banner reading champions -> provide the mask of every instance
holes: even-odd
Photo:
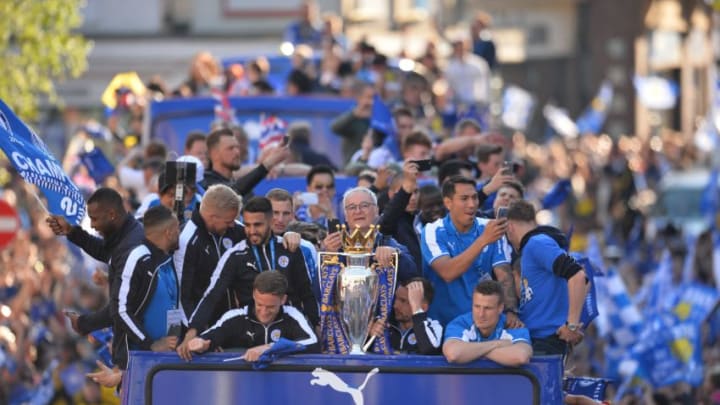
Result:
[[[15,168],[26,181],[40,188],[48,201],[48,209],[50,213],[65,216],[70,224],[79,224],[85,214],[85,203],[81,193],[77,187],[64,172],[59,162],[49,151],[40,138],[22,121],[15,114],[4,102],[0,99],[0,147],[4,152]]]

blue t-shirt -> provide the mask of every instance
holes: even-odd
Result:
[[[167,310],[178,309],[178,289],[175,272],[172,260],[169,260],[159,267],[156,276],[156,287],[154,293],[145,309],[143,316],[143,326],[149,337],[153,342],[167,335]]]
[[[521,278],[519,312],[520,318],[529,330],[532,338],[545,338],[555,333],[566,321],[569,307],[567,282],[564,278],[558,277],[553,273],[553,264],[557,257],[566,253],[550,236],[539,234],[531,237],[523,248],[521,254]]]
[[[472,308],[472,295],[475,287],[480,280],[490,278],[493,267],[510,262],[509,248],[504,238],[485,247],[472,264],[461,276],[449,283],[445,282],[431,267],[434,261],[443,256],[456,257],[468,248],[483,232],[488,219],[477,218],[469,231],[465,233],[459,233],[452,222],[449,214],[444,217],[426,225],[421,235],[421,245],[424,273],[434,286],[435,290],[435,295],[428,312],[429,317],[437,320],[444,325]]]
[[[459,316],[446,326],[444,340],[455,339],[467,342],[482,342],[496,340],[511,340],[513,344],[521,342],[531,344],[530,335],[527,328],[504,329],[505,321],[505,315],[501,314],[495,329],[488,337],[483,337],[473,322],[472,313],[470,312]]]

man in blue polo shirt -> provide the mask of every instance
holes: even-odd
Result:
[[[421,246],[425,276],[432,282],[435,289],[435,299],[429,310],[428,316],[444,324],[467,311],[471,305],[473,291],[479,280],[490,279],[493,275],[503,285],[505,299],[504,308],[508,314],[507,321],[510,327],[522,326],[515,314],[517,300],[510,263],[509,248],[507,244],[502,238],[506,228],[506,219],[491,220],[476,218],[478,199],[475,182],[471,179],[461,176],[452,176],[444,182],[442,188],[443,201],[449,212],[446,216],[426,225],[422,232]]]
[[[582,324],[579,320],[588,289],[587,279],[583,267],[568,254],[562,246],[567,246],[566,238],[558,229],[546,226],[538,226],[535,222],[535,210],[532,204],[522,199],[509,204],[508,216],[507,238],[520,255],[521,282],[520,291],[520,317],[530,332],[532,338],[534,351],[539,354],[566,354],[569,347],[577,344],[583,340]]]
[[[506,324],[506,318],[503,312],[503,293],[501,285],[497,282],[492,280],[483,280],[476,286],[473,296],[472,311],[458,317],[447,326],[445,333],[445,342],[443,346],[443,353],[450,363],[465,363],[481,358],[486,358],[506,366],[520,366],[529,362],[533,352],[530,343],[529,331],[524,328],[509,328]]]

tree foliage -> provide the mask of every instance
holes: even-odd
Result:
[[[25,119],[34,119],[38,111],[38,103],[44,96],[53,104],[60,103],[53,83],[70,78],[78,78],[87,68],[87,56],[93,44],[75,31],[82,23],[81,7],[85,5],[85,0],[0,0],[0,90],[0,97],[18,114]]]

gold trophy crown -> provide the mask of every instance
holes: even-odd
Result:
[[[378,232],[378,225],[371,225],[368,231],[364,233],[357,227],[351,232],[348,231],[347,226],[343,224],[341,228],[341,234],[342,238],[343,250],[345,253],[354,254],[372,253],[374,248],[375,242]]]

